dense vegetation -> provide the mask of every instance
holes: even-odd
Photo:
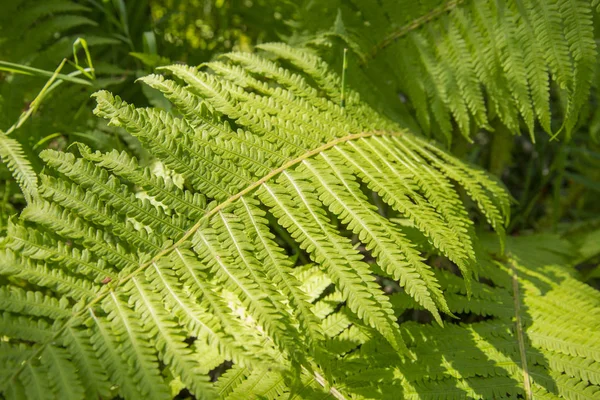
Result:
[[[213,399],[364,398],[381,399],[542,398],[591,399],[600,398],[600,202],[600,112],[598,108],[598,1],[575,0],[325,0],[321,1],[203,0],[0,0],[0,146],[1,166],[0,243],[0,396],[7,399],[184,398]]]

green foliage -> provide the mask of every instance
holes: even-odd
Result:
[[[0,72],[0,84],[0,128],[15,138],[4,142],[2,155],[4,164],[0,169],[1,178],[17,177],[23,193],[11,193],[16,185],[4,185],[10,201],[4,205],[18,208],[35,192],[33,173],[41,170],[42,164],[36,155],[44,148],[62,149],[76,140],[85,143],[96,149],[129,148],[136,156],[136,142],[118,132],[109,130],[92,115],[90,94],[101,88],[110,88],[129,99],[162,107],[168,106],[161,94],[147,87],[140,88],[132,84],[134,79],[148,72],[146,68],[169,63],[169,57],[176,59],[204,60],[210,54],[232,48],[233,43],[244,43],[241,47],[245,49],[260,36],[261,40],[277,37],[275,33],[260,34],[264,29],[255,22],[257,18],[263,18],[267,4],[232,4],[219,2],[198,8],[199,12],[182,12],[195,4],[181,2],[181,12],[173,12],[179,2],[137,0],[133,1],[57,0],[46,1],[18,0],[4,6],[0,21]],[[177,32],[193,29],[188,36],[198,38],[196,27],[203,33],[208,26],[212,35],[228,37],[221,46],[199,51],[195,45],[181,47],[173,44]],[[75,77],[82,71],[76,65],[80,58],[93,59],[95,66],[89,80]],[[39,77],[50,78],[58,65],[61,73],[49,89],[40,91],[44,83]],[[284,9],[269,5],[273,12],[279,15]],[[74,43],[86,43],[85,54]],[[24,124],[23,115],[32,116],[35,110],[36,115]],[[200,17],[206,22],[201,29],[196,26]],[[231,9],[245,10],[239,15],[232,15]],[[5,229],[7,218],[1,218],[0,228]],[[11,158],[15,151],[22,155],[20,159]],[[72,83],[84,84],[87,88],[71,86]],[[248,32],[248,26],[256,27],[252,32]]]
[[[290,71],[263,57],[233,53],[227,62],[208,63],[209,72],[178,65],[163,68],[185,84],[154,75],[143,78],[144,83],[162,91],[184,117],[156,109],[136,108],[104,91],[96,94],[96,113],[130,132],[168,169],[183,177],[183,185],[153,176],[124,153],[94,153],[82,144],[79,157],[46,149],[41,157],[57,176],[41,175],[40,198],[25,209],[20,217],[48,234],[41,236],[19,224],[12,226],[5,246],[6,274],[32,266],[7,283],[5,316],[9,321],[20,313],[54,320],[53,329],[15,338],[35,341],[48,335],[55,341],[69,330],[87,339],[101,365],[123,396],[130,397],[137,393],[162,399],[168,392],[158,367],[157,358],[197,396],[207,397],[211,386],[197,375],[207,373],[195,354],[216,343],[221,358],[249,368],[265,361],[279,365],[278,369],[315,368],[314,362],[328,357],[321,343],[324,334],[293,272],[295,263],[271,232],[274,224],[287,231],[296,248],[310,258],[337,288],[351,316],[380,334],[400,355],[407,351],[389,301],[371,276],[373,270],[351,240],[340,233],[340,223],[355,234],[378,264],[375,270],[398,280],[412,298],[442,323],[440,312],[451,314],[433,271],[399,227],[377,211],[366,194],[373,192],[389,205],[389,214],[405,216],[439,251],[460,267],[469,291],[475,266],[476,237],[465,207],[451,181],[463,187],[502,236],[509,202],[506,193],[490,178],[379,116],[350,91],[345,109],[338,106],[339,80],[320,59],[282,44],[268,44],[264,49],[297,66]],[[30,291],[14,297],[13,293],[18,282],[51,292],[48,298]],[[70,288],[86,282],[85,287],[106,284],[91,298]],[[66,277],[40,276],[46,262],[55,263]],[[62,354],[74,348],[68,336],[55,347]],[[147,197],[140,200],[131,189],[134,184],[141,185]],[[194,351],[183,340],[195,336]],[[16,381],[26,369],[20,368],[10,380]],[[58,386],[53,391],[60,397],[68,395]],[[311,84],[311,75],[327,87]],[[48,343],[38,341],[40,351],[46,351]],[[72,299],[58,304],[53,296]],[[21,305],[27,297],[33,309]],[[13,338],[11,330],[2,333]]]
[[[37,155],[44,147],[61,149],[76,139],[99,149],[122,148],[129,144],[116,132],[110,132],[92,116],[90,95],[97,89],[133,81],[135,60],[126,55],[139,44],[132,42],[131,35],[142,35],[129,27],[138,11],[143,13],[145,1],[128,2],[135,8],[131,10],[117,6],[119,2],[69,1],[40,1],[18,0],[5,5],[0,20],[0,92],[0,127],[10,138],[3,139],[2,159],[4,164],[0,168],[0,176],[5,179],[13,175],[23,192],[11,194],[16,185],[3,185],[11,206],[19,209],[36,194],[35,176],[43,167]],[[0,227],[5,231],[7,218],[0,219]],[[20,158],[12,158],[18,154]]]
[[[0,397],[8,399],[157,398],[239,399],[324,398],[351,399],[540,398],[592,399],[600,397],[600,294],[586,283],[597,286],[600,260],[598,209],[597,89],[593,85],[597,67],[593,5],[581,0],[451,1],[332,0],[315,2],[221,1],[172,0],[48,1],[20,0],[8,5],[14,16],[0,15],[0,68],[22,75],[4,75],[0,96],[1,137],[0,156],[15,178],[4,183],[0,217],[8,232],[0,241]],[[168,59],[206,61],[198,67],[170,63]],[[25,203],[14,195],[18,183],[27,202],[19,217],[13,214]],[[453,154],[428,139],[429,135],[453,145]],[[286,44],[261,42],[291,33]],[[77,37],[85,38],[85,54],[72,45]],[[466,160],[488,166],[489,174]],[[95,118],[87,101],[96,101]],[[511,195],[493,175],[501,176]]]
[[[533,138],[535,124],[553,136],[563,131],[571,135],[581,112],[586,106],[595,71],[597,54],[594,37],[592,9],[588,1],[558,0],[494,1],[446,0],[416,1],[333,0],[307,3],[299,8],[302,35],[299,41],[319,47],[332,61],[339,63],[343,46],[350,49],[350,81],[373,104],[402,120],[407,120],[414,116],[422,132],[450,142],[455,129],[469,140],[476,128],[495,130],[502,125],[517,134],[523,125]],[[553,94],[560,95],[561,104],[554,104]],[[408,121],[407,126],[416,126]]]
[[[162,43],[160,54],[170,58],[190,64],[200,63],[220,54],[231,51],[250,51],[255,44],[279,39],[284,35],[289,35],[292,30],[288,20],[294,12],[297,6],[294,1],[286,0],[273,1],[269,0],[153,0],[149,2],[157,40]]]
[[[28,202],[37,196],[37,176],[30,163],[24,155],[21,147],[18,141],[9,137],[0,130],[0,157],[12,174],[22,190]]]
[[[593,397],[597,381],[593,330],[569,334],[547,321],[558,318],[570,327],[568,317],[590,330],[598,304],[582,294],[593,291],[575,280],[563,265],[566,262],[547,263],[543,250],[534,250],[547,238],[510,241],[505,260],[501,250],[482,250],[463,199],[457,190],[460,186],[500,236],[501,249],[510,197],[483,171],[462,162],[376,113],[349,91],[345,107],[340,106],[340,78],[318,57],[282,44],[261,45],[266,55],[232,53],[202,69],[173,64],[160,69],[173,76],[149,75],[141,80],[161,92],[175,107],[169,113],[155,108],[137,108],[104,91],[96,94],[96,113],[135,136],[171,174],[159,177],[123,152],[93,152],[85,144],[78,147],[79,156],[46,149],[41,156],[49,170],[41,175],[40,199],[27,206],[5,240],[0,270],[5,277],[0,297],[3,313],[0,332],[8,352],[2,361],[4,392],[10,399],[23,390],[30,397],[80,398],[117,395],[127,398],[170,398],[169,376],[177,379],[198,398],[274,398],[289,392],[299,396],[360,396],[375,398],[402,392],[407,397],[436,398],[441,387],[450,397],[486,397],[529,392],[562,394],[578,391]],[[452,263],[457,274],[429,263],[421,255],[421,237],[435,253]],[[407,309],[421,310],[438,323],[395,322]],[[398,282],[404,290],[390,297],[377,285],[373,272]],[[492,319],[459,326],[451,322],[455,315],[472,314]],[[544,303],[579,302],[582,317]],[[225,374],[212,383],[210,373],[227,359],[234,364]],[[486,251],[500,251],[501,262],[484,257]],[[571,253],[560,243],[553,250]],[[385,206],[375,207],[374,197]]]

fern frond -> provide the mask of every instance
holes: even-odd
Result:
[[[369,274],[367,265],[360,261],[361,257],[352,247],[348,240],[336,234],[323,212],[316,197],[312,194],[307,182],[299,179],[286,172],[279,186],[273,187],[268,184],[264,185],[264,201],[271,207],[274,214],[278,217],[280,222],[300,244],[304,248],[313,255],[314,261],[323,266],[334,283],[348,300],[350,308],[362,318],[371,326],[376,327],[398,351],[402,351],[402,340],[395,329],[393,320],[391,316],[391,308],[384,297],[378,293],[378,289]],[[297,197],[302,203],[294,205],[300,210],[292,208],[293,201],[292,196]],[[353,270],[348,269],[348,265],[352,265]]]
[[[62,242],[57,240],[48,234],[14,224],[9,225],[9,226],[10,239],[6,242],[6,247],[19,254],[24,260],[42,260],[49,263],[56,262],[68,269],[75,275],[92,275],[108,277],[112,279],[116,278],[117,271],[111,266],[106,264],[103,260],[95,260],[88,249],[81,249],[71,246],[68,241]],[[93,285],[86,286],[84,281],[77,283],[81,290],[95,286]],[[31,270],[37,265],[45,265],[36,261],[31,262]],[[57,277],[61,276],[60,270],[54,269]],[[65,280],[68,280],[67,275],[65,275]],[[40,278],[44,277],[40,274]]]
[[[26,291],[17,287],[11,286],[5,286],[0,289],[0,301],[2,309],[8,311],[18,314],[45,317],[53,319],[60,319],[69,317],[68,300],[64,298],[60,299],[50,296],[45,295],[39,292]]]
[[[347,223],[350,228],[367,244],[367,250],[373,250],[373,255],[378,258],[379,263],[384,270],[401,284],[411,296],[432,313],[441,324],[441,320],[437,308],[445,312],[449,311],[439,287],[431,273],[411,244],[399,231],[377,212],[364,196],[359,196],[360,190],[352,176],[348,172],[340,170],[340,160],[337,164],[332,161],[333,156],[320,155],[325,162],[320,165],[313,166],[312,161],[305,161],[306,169],[310,171],[319,183],[322,190],[320,194],[323,202],[341,217],[343,223]],[[346,197],[346,193],[352,193],[352,197]]]
[[[185,231],[186,220],[179,216],[168,216],[159,208],[153,206],[135,197],[135,195],[113,175],[109,175],[106,170],[100,168],[82,159],[77,160],[71,155],[50,150],[46,150],[39,155],[51,166],[56,168],[60,172],[83,188],[88,189],[94,193],[108,205],[113,207],[120,212],[137,221],[170,237],[176,237]]]
[[[563,31],[573,59],[574,69],[574,85],[567,107],[567,114],[571,109],[579,110],[588,98],[597,57],[596,52],[596,43],[594,39],[593,28],[592,13],[589,7],[589,3],[582,1],[559,1],[558,6],[560,11],[564,16],[564,26]],[[576,122],[571,119],[566,119],[565,124],[568,133],[574,126]]]
[[[243,365],[251,364],[258,361],[271,361],[268,347],[265,351],[264,339],[258,331],[244,329],[243,324],[233,315],[230,307],[220,295],[214,283],[208,277],[205,271],[206,266],[200,263],[195,255],[187,251],[177,249],[176,254],[176,259],[172,266],[168,265],[153,265],[161,282],[154,281],[160,289],[163,285],[169,296],[164,299],[171,303],[180,321],[198,337],[205,338],[209,344],[217,343],[221,354]],[[190,289],[193,295],[190,299],[177,292],[181,290],[175,276],[168,272],[170,268],[175,268],[180,276],[190,283]],[[202,308],[195,304],[197,298],[201,298],[203,301]]]
[[[273,285],[265,281],[265,273],[262,267],[252,254],[253,246],[245,240],[243,226],[239,221],[235,221],[232,216],[220,213],[215,216],[214,225],[215,229],[199,229],[196,233],[192,243],[200,258],[221,285],[231,287],[234,292],[239,295],[242,302],[248,310],[266,330],[269,335],[274,338],[275,343],[290,352],[294,346],[293,342],[280,341],[279,337],[283,337],[285,332],[292,335],[294,329],[280,304],[282,299]],[[221,232],[218,236],[216,232]]]
[[[466,310],[465,294],[471,294],[482,305],[493,301],[495,293],[474,280],[478,241],[458,190],[463,187],[500,235],[507,218],[509,197],[492,178],[403,129],[362,102],[357,93],[349,90],[345,107],[339,106],[340,80],[321,59],[305,51],[278,44],[266,44],[263,49],[287,61],[284,65],[263,56],[233,54],[200,69],[178,65],[160,69],[179,80],[150,76],[142,81],[164,93],[177,108],[170,112],[135,107],[106,92],[96,93],[96,113],[135,136],[167,173],[178,175],[179,183],[163,178],[123,152],[95,153],[83,145],[77,148],[81,157],[46,149],[41,156],[48,166],[41,178],[40,198],[27,206],[5,240],[0,272],[8,281],[1,284],[2,335],[11,345],[20,341],[34,342],[36,350],[9,377],[15,388],[47,373],[44,368],[54,362],[82,383],[94,378],[95,385],[65,389],[56,375],[55,395],[169,398],[168,376],[181,383],[199,398],[242,397],[248,390],[267,398],[299,394],[343,396],[365,392],[368,384],[346,380],[343,364],[358,365],[356,347],[380,347],[388,362],[405,366],[407,355],[418,355],[398,321],[399,307],[383,291],[375,274],[400,282],[409,302],[427,310],[441,325],[444,316]],[[431,248],[446,256],[459,266],[463,279],[450,280],[426,262],[418,243],[398,221],[401,217],[411,222]],[[233,362],[221,385],[211,383],[208,373]],[[377,354],[367,362],[377,368]],[[49,345],[57,348],[54,354],[47,354]]]
[[[301,283],[293,274],[293,266],[280,247],[276,244],[274,235],[269,231],[268,222],[264,217],[266,213],[261,210],[257,201],[251,198],[240,197],[240,200],[244,207],[239,210],[239,216],[244,219],[245,230],[250,236],[254,236],[254,248],[258,260],[262,263],[265,274],[277,290],[281,291],[283,297],[278,301],[283,302],[288,302],[293,314],[300,323],[300,328],[310,343],[320,341],[321,333],[317,327],[318,323],[310,308],[306,294],[300,287]]]
[[[17,257],[13,251],[8,250],[4,250],[2,254],[2,272],[4,275],[24,279],[41,287],[46,287],[63,296],[67,296],[77,300],[92,300],[100,287],[86,280],[68,274],[59,269],[53,268],[48,263],[40,262],[24,257]]]
[[[53,397],[54,395],[50,385],[50,381],[46,378],[48,373],[47,369],[38,364],[36,365],[27,365],[21,378],[20,381],[28,398],[38,398]]]
[[[106,260],[109,264],[113,265],[119,269],[132,268],[137,264],[138,256],[131,253],[118,244],[110,234],[102,230],[97,229],[75,215],[55,204],[43,201],[35,203],[26,208],[22,214],[31,220],[39,223],[71,240],[81,241],[88,250]],[[103,271],[92,270],[96,279],[102,279]]]
[[[7,312],[3,312],[0,316],[1,323],[0,328],[0,332],[4,336],[11,337],[16,339],[27,340],[38,342],[43,342],[53,337],[52,326],[44,319],[36,319]]]
[[[89,330],[84,340],[89,342],[93,347],[96,357],[108,377],[110,383],[118,385],[118,393],[124,397],[135,397],[141,390],[136,387],[136,382],[132,376],[130,369],[134,369],[135,365],[129,367],[126,362],[121,356],[122,352],[119,346],[118,338],[104,318],[99,318],[92,309],[87,310],[91,318],[86,323]]]
[[[288,61],[302,72],[305,73],[316,81],[319,88],[325,91],[329,98],[336,101],[340,98],[341,82],[341,78],[331,72],[328,65],[321,59],[317,56],[308,52],[298,49],[282,43],[268,43],[257,46],[260,49],[276,55]]]
[[[250,371],[246,368],[238,365],[234,365],[231,369],[227,370],[220,378],[217,382],[216,387],[221,398],[226,398],[233,391],[250,375]]]
[[[38,186],[37,175],[29,161],[26,157],[23,151],[20,143],[16,140],[9,137],[0,130],[0,157],[11,172],[19,185],[28,203],[37,197]]]
[[[9,343],[4,341],[0,343],[0,364],[2,367],[0,370],[0,376],[2,379],[0,385],[0,390],[7,393],[7,397],[19,398],[19,394],[22,399],[25,395],[23,394],[24,388],[19,384],[9,385],[10,377],[16,367],[26,359],[32,356],[36,349],[32,346],[21,343],[17,344]]]
[[[241,400],[245,399],[248,393],[256,393],[256,395],[266,398],[276,398],[281,395],[285,395],[286,389],[283,377],[279,374],[266,368],[254,370],[245,378],[243,382],[232,391],[226,398],[232,400]]]
[[[396,117],[407,126],[411,126],[410,115],[415,116],[424,133],[450,141],[454,133],[452,123],[456,123],[458,132],[470,140],[474,126],[492,131],[498,122],[514,133],[519,133],[521,121],[533,137],[536,122],[549,134],[565,131],[570,135],[589,96],[597,52],[593,29],[593,7],[590,2],[565,0],[485,1],[434,1],[415,4],[411,0],[377,3],[370,0],[349,1],[310,3],[298,8],[300,31],[307,38],[305,45],[316,48],[332,62],[338,62],[344,46],[351,48],[349,82],[372,104],[392,115],[408,107],[397,93],[408,96],[410,114]],[[285,48],[274,46],[274,54],[314,72],[312,76],[327,76],[314,61],[291,55]],[[561,110],[552,100],[555,93],[562,97],[566,106]],[[560,113],[563,118],[563,126],[553,126],[553,116]],[[331,27],[334,21],[343,21],[343,34]],[[335,98],[339,94],[332,87],[329,92]],[[561,89],[556,93],[553,82]]]

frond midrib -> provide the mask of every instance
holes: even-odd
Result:
[[[521,362],[523,382],[523,386],[525,393],[525,398],[528,400],[533,399],[528,365],[526,353],[526,348],[520,312],[521,302],[519,292],[519,280],[516,267],[512,261],[509,261],[512,275],[513,296],[514,304],[515,321],[517,337]]]
[[[450,0],[427,13],[396,29],[387,35],[378,43],[374,46],[369,54],[369,59],[374,59],[380,52],[400,38],[421,27],[425,24],[435,19],[441,15],[454,9],[462,4],[465,0]],[[362,64],[366,64],[369,60],[365,60]]]

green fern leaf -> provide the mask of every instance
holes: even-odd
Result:
[[[508,218],[509,197],[495,180],[400,127],[368,106],[356,92],[348,91],[345,108],[339,105],[341,79],[316,55],[278,43],[261,46],[271,55],[231,54],[200,69],[178,65],[160,69],[178,80],[152,75],[141,81],[164,93],[175,107],[169,112],[133,106],[107,92],[96,93],[97,114],[137,137],[162,169],[161,173],[121,152],[99,153],[81,145],[72,148],[81,155],[47,150],[40,155],[48,167],[40,179],[39,199],[30,203],[10,228],[10,237],[2,243],[0,301],[2,316],[0,333],[13,348],[23,341],[34,344],[35,353],[24,347],[24,358],[7,357],[0,369],[14,368],[8,375],[12,392],[43,390],[66,397],[170,398],[169,378],[173,386],[183,385],[198,398],[257,396],[266,398],[309,395],[348,397],[366,393],[369,383],[357,378],[362,368],[382,369],[377,351],[365,361],[370,348],[377,348],[399,372],[419,352],[409,331],[397,323],[401,304],[426,309],[441,324],[446,315],[467,311],[507,319],[507,310],[490,305],[501,294],[483,288],[475,278],[479,243],[458,190],[462,187],[501,237]],[[420,245],[399,220],[409,221],[433,250],[449,258],[459,267],[462,277],[449,278],[424,260]],[[375,275],[399,282],[407,298],[400,302],[384,293]],[[472,372],[458,385],[447,381],[448,387],[481,386],[484,394],[497,393]],[[484,118],[477,89],[465,107]],[[475,80],[465,68],[457,84],[472,86]],[[234,367],[212,383],[210,377],[233,363]],[[51,388],[36,383],[40,376],[52,376]],[[408,387],[414,384],[393,378],[388,385]],[[466,50],[457,36],[454,58]],[[75,384],[65,387],[65,376],[73,374]],[[509,373],[497,377],[508,382]]]
[[[522,121],[533,138],[536,122],[549,134],[557,134],[564,130],[569,137],[589,96],[597,52],[592,23],[593,4],[585,1],[556,0],[490,1],[432,1],[428,2],[398,1],[343,0],[338,2],[324,1],[318,3],[304,2],[298,9],[298,32],[309,38],[305,43],[333,62],[338,62],[344,46],[350,48],[348,81],[364,96],[366,101],[385,111],[407,126],[412,126],[410,119],[414,115],[424,132],[449,142],[456,133],[471,140],[474,126],[493,132],[495,124],[500,123],[516,134],[521,132]],[[296,56],[284,46],[272,46],[276,55],[304,69],[310,70],[314,79],[328,75],[313,59]],[[345,33],[341,35],[330,25],[343,19]],[[328,88],[329,95],[337,98],[340,85],[336,82]],[[563,110],[551,100],[557,95],[561,97],[565,105]],[[561,114],[563,125],[553,126],[552,121],[557,114]],[[556,83],[560,90],[556,91],[551,83]],[[402,115],[400,109],[409,111]]]
[[[0,157],[6,165],[13,175],[16,181],[19,185],[28,203],[37,197],[38,186],[37,175],[30,163],[23,152],[21,145],[17,140],[10,138],[0,131]]]

